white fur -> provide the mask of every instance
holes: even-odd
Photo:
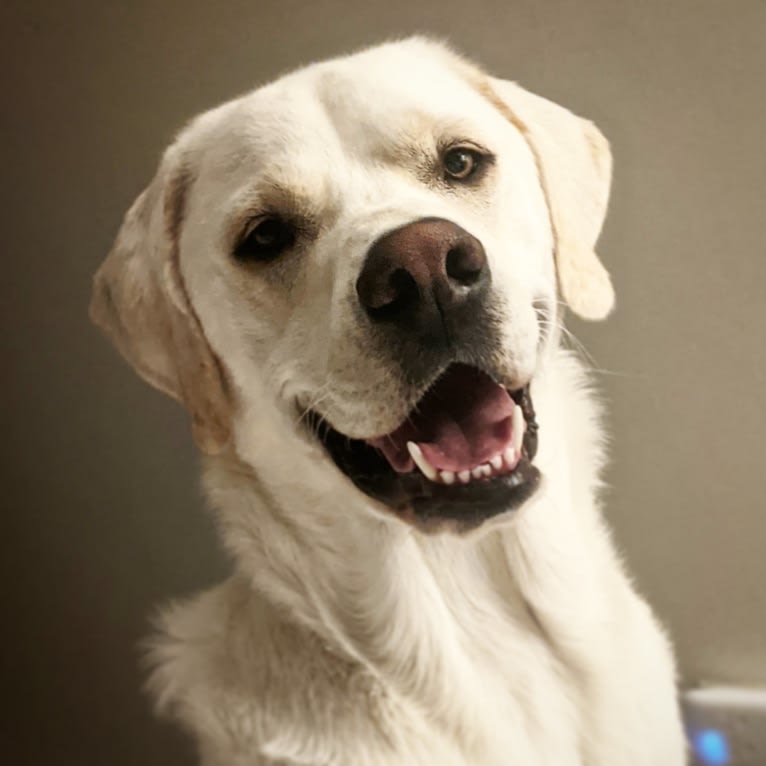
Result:
[[[559,272],[576,272],[578,278],[561,285],[564,297],[582,314],[604,315],[611,304],[611,285],[592,251],[606,203],[608,168],[577,189],[589,221],[565,243],[567,220],[578,219],[579,200],[566,195],[554,175],[579,168],[561,147],[549,167],[546,140],[520,130],[476,87],[483,74],[439,46],[415,39],[310,67],[197,118],[167,155],[155,187],[183,161],[194,175],[180,233],[181,309],[187,300],[226,376],[232,412],[229,441],[204,458],[205,486],[236,573],[220,587],[164,611],[153,644],[151,686],[161,708],[194,734],[204,766],[544,766],[679,766],[685,759],[670,646],[649,609],[634,590],[614,550],[595,499],[603,449],[599,416],[579,362],[561,348],[555,326],[542,343],[531,300],[539,296],[556,305],[555,245]],[[503,362],[510,379],[530,380],[540,426],[541,488],[519,511],[492,519],[471,535],[423,534],[387,512],[352,486],[298,421],[296,405],[316,407],[339,430],[356,437],[391,431],[423,393],[403,387],[389,363],[374,353],[347,303],[366,250],[382,233],[405,222],[435,214],[455,221],[483,241],[499,298],[506,309]],[[323,228],[282,281],[243,271],[229,255],[231,223],[257,207],[265,177],[296,190],[314,206]],[[447,193],[427,187],[387,156],[403,142],[427,147],[443,132],[469,134],[494,149],[499,163],[490,193]],[[118,247],[100,281],[114,293],[124,259],[165,259],[169,248],[155,230],[146,246]],[[118,308],[122,351],[149,378],[130,324],[131,299]],[[558,107],[544,128],[555,132],[557,121],[594,152],[594,129]],[[115,320],[96,304],[93,316],[113,334]],[[515,110],[510,86],[494,81],[500,100]],[[137,240],[135,214],[121,239]],[[192,395],[180,386],[169,392],[188,402]],[[146,267],[147,279],[157,279],[157,266]],[[597,152],[608,152],[599,133]]]

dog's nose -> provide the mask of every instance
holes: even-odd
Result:
[[[455,223],[440,218],[428,218],[411,223],[387,233],[373,244],[368,253],[356,286],[359,301],[370,318],[375,322],[395,324],[417,331],[428,331],[429,326],[445,324],[447,314],[482,290],[489,283],[489,271],[483,246],[477,239]]]

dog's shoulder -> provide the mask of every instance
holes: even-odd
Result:
[[[334,653],[310,631],[287,619],[246,582],[234,578],[193,598],[162,609],[156,621],[156,631],[149,643],[148,657],[151,670],[148,685],[161,714],[175,719],[204,740],[199,745],[216,753],[247,753],[268,763],[310,755],[319,762],[334,757],[344,759],[359,741],[370,745],[397,724],[395,706],[380,685],[363,667]],[[367,730],[361,738],[358,729]]]

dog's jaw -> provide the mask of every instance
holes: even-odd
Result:
[[[336,430],[316,411],[309,411],[303,419],[307,438],[321,444],[333,467],[366,496],[373,499],[384,510],[424,531],[435,532],[445,529],[460,532],[470,531],[492,518],[517,509],[535,493],[541,474],[533,463],[538,443],[538,428],[528,384],[511,392],[477,368],[459,364],[448,366],[393,432],[372,438],[353,439]]]

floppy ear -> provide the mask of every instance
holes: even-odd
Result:
[[[615,296],[609,275],[595,253],[595,246],[605,218],[611,179],[611,155],[607,141],[594,124],[549,101],[529,92],[512,82],[491,78],[481,90],[493,103],[522,132],[535,157],[549,208],[555,240],[555,253],[560,292],[571,309],[583,318],[596,320],[605,318],[613,308]]]
[[[179,264],[179,240],[186,196],[193,176],[174,146],[166,152],[155,178],[127,212],[111,251],[95,276],[90,309],[91,320],[109,337],[123,356],[146,381],[184,404],[190,412],[194,437],[199,447],[206,453],[218,452],[228,442],[230,425],[230,406],[224,374],[207,341],[198,318],[188,298]]]

